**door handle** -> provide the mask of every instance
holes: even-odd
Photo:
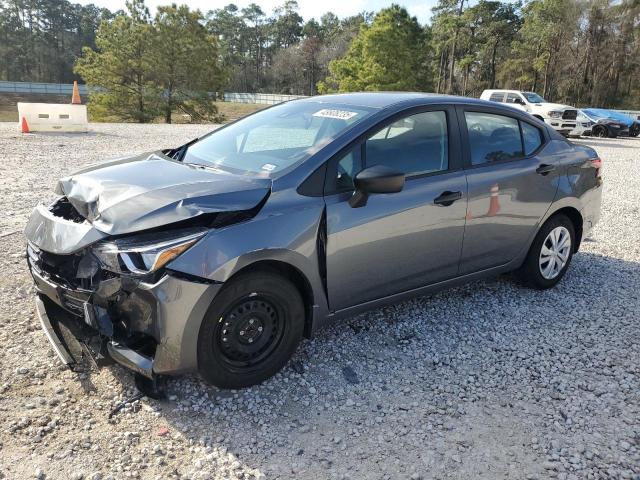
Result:
[[[462,199],[462,192],[458,191],[454,192],[449,191],[445,191],[439,196],[434,199],[434,204],[444,206],[448,206],[452,205],[456,201]]]
[[[556,169],[554,165],[546,164],[542,164],[536,169],[536,173],[540,174],[541,175],[546,175],[552,171]]]

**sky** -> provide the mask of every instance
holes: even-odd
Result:
[[[438,1],[436,0],[323,0],[298,0],[299,12],[306,21],[312,18],[319,19],[322,14],[331,11],[340,17],[354,15],[362,11],[377,11],[394,3],[399,4],[404,7],[423,24],[427,23],[431,16],[431,9]],[[190,0],[186,1],[174,0],[146,0],[146,4],[153,15],[157,6],[173,3],[181,4],[186,3],[191,9],[200,9],[203,13],[233,3],[242,8],[253,2],[260,5],[265,13],[270,15],[275,7],[283,4],[285,0]],[[82,5],[92,3],[100,7],[108,8],[113,11],[125,8],[125,0],[74,0]]]

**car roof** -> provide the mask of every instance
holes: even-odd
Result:
[[[503,89],[487,89],[483,90],[483,93],[492,93],[496,92],[507,93],[524,93],[522,92],[530,93],[534,93],[532,92],[527,92],[523,90]]]
[[[358,106],[381,109],[392,106],[399,106],[400,104],[413,105],[446,104],[476,104],[481,105],[494,106],[496,102],[489,102],[479,99],[457,96],[417,92],[360,92],[354,93],[334,94],[315,96],[296,101],[305,102],[309,102]]]

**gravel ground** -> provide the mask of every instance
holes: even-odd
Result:
[[[302,344],[293,363],[263,385],[239,392],[219,391],[190,376],[170,381],[167,401],[139,400],[109,419],[110,409],[134,393],[131,375],[117,366],[84,375],[63,369],[51,351],[34,313],[32,282],[25,267],[22,229],[33,205],[49,198],[56,178],[87,163],[153,148],[177,145],[212,128],[198,125],[93,125],[88,135],[17,135],[14,124],[0,124],[0,211],[0,345],[0,479],[246,478],[457,479],[640,479],[640,139],[582,140],[596,148],[606,163],[602,219],[558,287],[545,293],[519,287],[507,276],[416,299],[347,319]]]

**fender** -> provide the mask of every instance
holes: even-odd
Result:
[[[168,265],[169,269],[220,283],[224,283],[241,270],[262,261],[275,261],[284,263],[293,267],[306,278],[312,290],[313,298],[313,325],[315,330],[316,320],[323,318],[328,314],[328,303],[320,273],[318,241],[325,206],[323,197],[303,197],[292,191],[281,191],[273,194],[261,212],[255,218],[219,229],[213,229],[199,242]],[[270,245],[265,246],[264,232],[269,232]]]

